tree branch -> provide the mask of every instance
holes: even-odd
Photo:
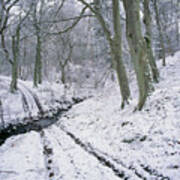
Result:
[[[88,3],[84,0],[76,0],[80,2],[90,9],[91,12],[94,13],[102,27],[104,31],[106,37],[110,44],[112,43],[111,33],[109,29],[107,28],[106,23],[102,15]]]
[[[62,19],[58,20],[46,21],[42,21],[36,24],[47,24],[45,23],[50,24],[57,23],[70,21],[75,20],[77,20],[79,18],[95,17],[94,15],[88,14],[86,15],[78,16],[67,18]]]
[[[1,40],[2,48],[5,54],[6,60],[8,60],[8,61],[12,66],[13,62],[9,55],[9,51],[7,49],[5,44],[4,33],[2,32],[1,36]]]
[[[58,14],[62,8],[64,4],[65,0],[62,0],[62,1],[58,9],[57,10],[56,14],[55,12],[55,16],[56,18]]]
[[[52,33],[46,32],[43,33],[47,33],[49,35],[58,35],[69,32],[71,30],[79,23],[82,18],[83,15],[88,7],[86,5],[82,10],[79,17],[76,18],[76,21],[73,22],[71,26],[68,27],[61,31]]]

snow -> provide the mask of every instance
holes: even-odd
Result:
[[[44,112],[45,112],[52,108],[52,107],[55,108],[60,105],[55,101],[72,101],[73,93],[72,89],[66,90],[66,96],[65,94],[65,90],[64,86],[56,83],[50,83],[46,82],[41,85],[40,84],[38,88],[33,88],[33,86],[32,82],[26,81],[18,80],[18,90],[15,94],[10,93],[10,89],[9,88],[11,80],[9,77],[1,76],[0,77],[0,85],[1,89],[0,94],[0,98],[2,103],[3,113],[3,120],[6,127],[10,124],[16,124],[22,122],[24,123],[24,118],[28,118],[37,116],[39,113],[39,108],[36,101],[36,97],[41,106],[42,106]],[[2,126],[2,120],[0,120],[0,130]]]
[[[105,179],[110,180],[113,176],[115,180],[119,178],[114,177],[113,173],[109,170],[105,168],[100,164],[98,162],[95,158],[91,156],[78,146],[62,131],[56,126],[52,126],[47,132],[46,130],[47,136],[47,137],[51,143],[51,145],[54,149],[54,153],[52,158],[54,163],[54,167],[52,168],[56,170],[56,177],[53,177],[53,179],[58,179],[59,176],[63,179],[79,179],[77,180],[86,179],[97,179],[101,180]]]
[[[3,180],[22,180],[20,179],[29,180],[36,179],[40,180],[44,180],[45,178],[45,174],[44,161],[42,152],[42,147],[39,140],[40,138],[38,133],[34,132],[31,132],[22,136],[20,136],[22,135],[10,138],[12,139],[7,140],[5,144],[1,146],[0,153],[1,155],[0,160],[1,158],[0,169],[0,179]]]
[[[180,180],[180,83],[180,51],[173,57],[167,57],[167,67],[162,67],[160,61],[158,64],[161,76],[159,83],[155,85],[155,90],[149,98],[142,112],[133,112],[137,102],[134,100],[123,110],[119,109],[121,101],[117,84],[108,81],[105,88],[97,96],[90,98],[75,106],[68,112],[55,124],[39,133],[32,132],[12,137],[7,140],[0,148],[0,179],[3,180],[47,180],[107,180],[125,179],[125,177],[132,180],[140,179],[155,180],[161,179]],[[53,99],[57,99],[62,97],[63,88],[56,85],[45,84],[33,91],[40,98],[44,109],[47,109],[54,104]],[[18,94],[8,96],[7,105],[13,97],[19,103]],[[1,90],[1,97],[7,95],[5,90]],[[124,172],[124,177],[120,178],[117,172]],[[137,90],[135,87],[132,94],[137,96]],[[29,88],[28,83],[22,82]],[[33,104],[33,100],[28,103]],[[72,93],[66,97],[72,96]],[[23,86],[22,91],[24,92]]]

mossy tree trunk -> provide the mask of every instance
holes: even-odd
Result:
[[[40,6],[39,8],[36,4],[33,8],[33,16],[34,26],[36,38],[36,51],[34,67],[34,76],[33,81],[34,87],[38,87],[39,86],[37,85],[42,83],[42,59],[41,55],[42,51],[42,38],[41,23],[42,14],[43,8],[45,1],[41,1]]]
[[[163,35],[162,28],[160,21],[159,12],[157,1],[158,0],[153,0],[154,9],[155,11],[155,16],[157,25],[158,33],[159,31],[160,44],[162,51],[162,65],[165,66],[166,66],[166,54],[165,50],[164,41]]]
[[[16,34],[15,36],[12,36],[12,47],[13,57],[13,61],[11,65],[12,65],[12,78],[10,86],[10,91],[13,93],[17,90],[18,86],[17,88],[18,72],[18,66],[19,50],[20,34],[20,27],[17,27]]]
[[[61,81],[65,86],[66,82],[66,71],[68,64],[71,60],[73,51],[73,45],[71,41],[72,41],[69,35],[67,36],[69,37],[63,38],[61,35],[59,38],[60,41],[62,41],[63,48],[61,49],[62,51],[61,53],[57,52],[58,57],[59,61],[59,65],[61,70]]]
[[[122,58],[122,40],[121,36],[122,36],[120,20],[119,7],[119,0],[114,0],[112,1],[113,5],[113,19],[114,33],[114,37],[110,45],[111,49],[113,62],[114,68],[116,70],[121,93],[122,97],[122,102],[121,107],[122,109],[127,102],[128,104],[128,100],[130,96],[130,92],[128,80],[124,64]]]
[[[150,75],[149,65],[147,52],[146,47],[146,43],[142,35],[141,29],[140,16],[139,11],[140,7],[140,3],[139,0],[123,0],[123,2],[126,14],[126,32],[128,43],[130,48],[131,58],[133,62],[137,80],[139,89],[139,100],[136,110],[141,110],[145,103],[150,91],[152,87]]]
[[[4,119],[3,106],[1,98],[0,100],[0,116],[1,122],[2,126],[1,124],[2,128],[5,128],[5,123]]]
[[[61,82],[65,85],[66,84],[65,71],[65,67],[63,67],[65,66],[61,67]]]
[[[180,45],[180,32],[179,34],[180,30],[179,26],[180,12],[180,0],[177,0],[176,5],[176,33],[177,47],[179,47]]]
[[[42,67],[41,52],[42,49],[41,44],[41,39],[39,35],[37,35],[36,51],[35,63],[34,68],[34,77],[33,81],[34,87],[37,87],[39,83],[40,85],[42,82]]]
[[[151,39],[152,41],[152,36],[151,25],[152,27],[151,20],[151,14],[149,6],[149,0],[144,0],[143,4],[144,8],[144,22],[146,30],[146,34],[145,37],[147,50],[149,62],[151,69],[152,75],[154,82],[158,82],[159,77],[159,73],[156,63],[154,55],[153,56],[152,46]]]

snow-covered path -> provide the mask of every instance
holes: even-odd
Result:
[[[41,131],[40,133],[32,131],[24,135],[18,135],[7,140],[0,148],[0,180],[82,180],[109,180],[124,179],[138,180],[142,179],[147,180],[160,180],[164,179],[175,180],[180,180],[180,52],[174,58],[168,58],[167,67],[163,67],[159,66],[161,73],[161,78],[160,83],[156,85],[155,90],[147,102],[146,106],[142,112],[133,112],[134,108],[136,102],[131,101],[131,105],[123,110],[120,110],[119,88],[112,84],[106,90],[103,95],[92,98],[75,106],[67,113],[55,124],[48,128]]]

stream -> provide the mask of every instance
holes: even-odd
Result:
[[[43,113],[41,112],[38,117],[31,117],[28,121],[27,123],[10,124],[5,128],[1,130],[0,131],[0,146],[9,138],[12,136],[22,134],[29,132],[33,130],[39,132],[43,129],[48,127],[57,122],[62,115],[68,111],[75,105],[85,100],[85,98],[72,98],[72,102],[68,101],[64,101],[64,105],[65,103],[66,107],[64,107],[56,109],[51,109],[47,112],[46,113]],[[50,113],[47,113],[50,112],[51,112],[52,115],[49,115]],[[61,104],[63,103],[62,101]]]

